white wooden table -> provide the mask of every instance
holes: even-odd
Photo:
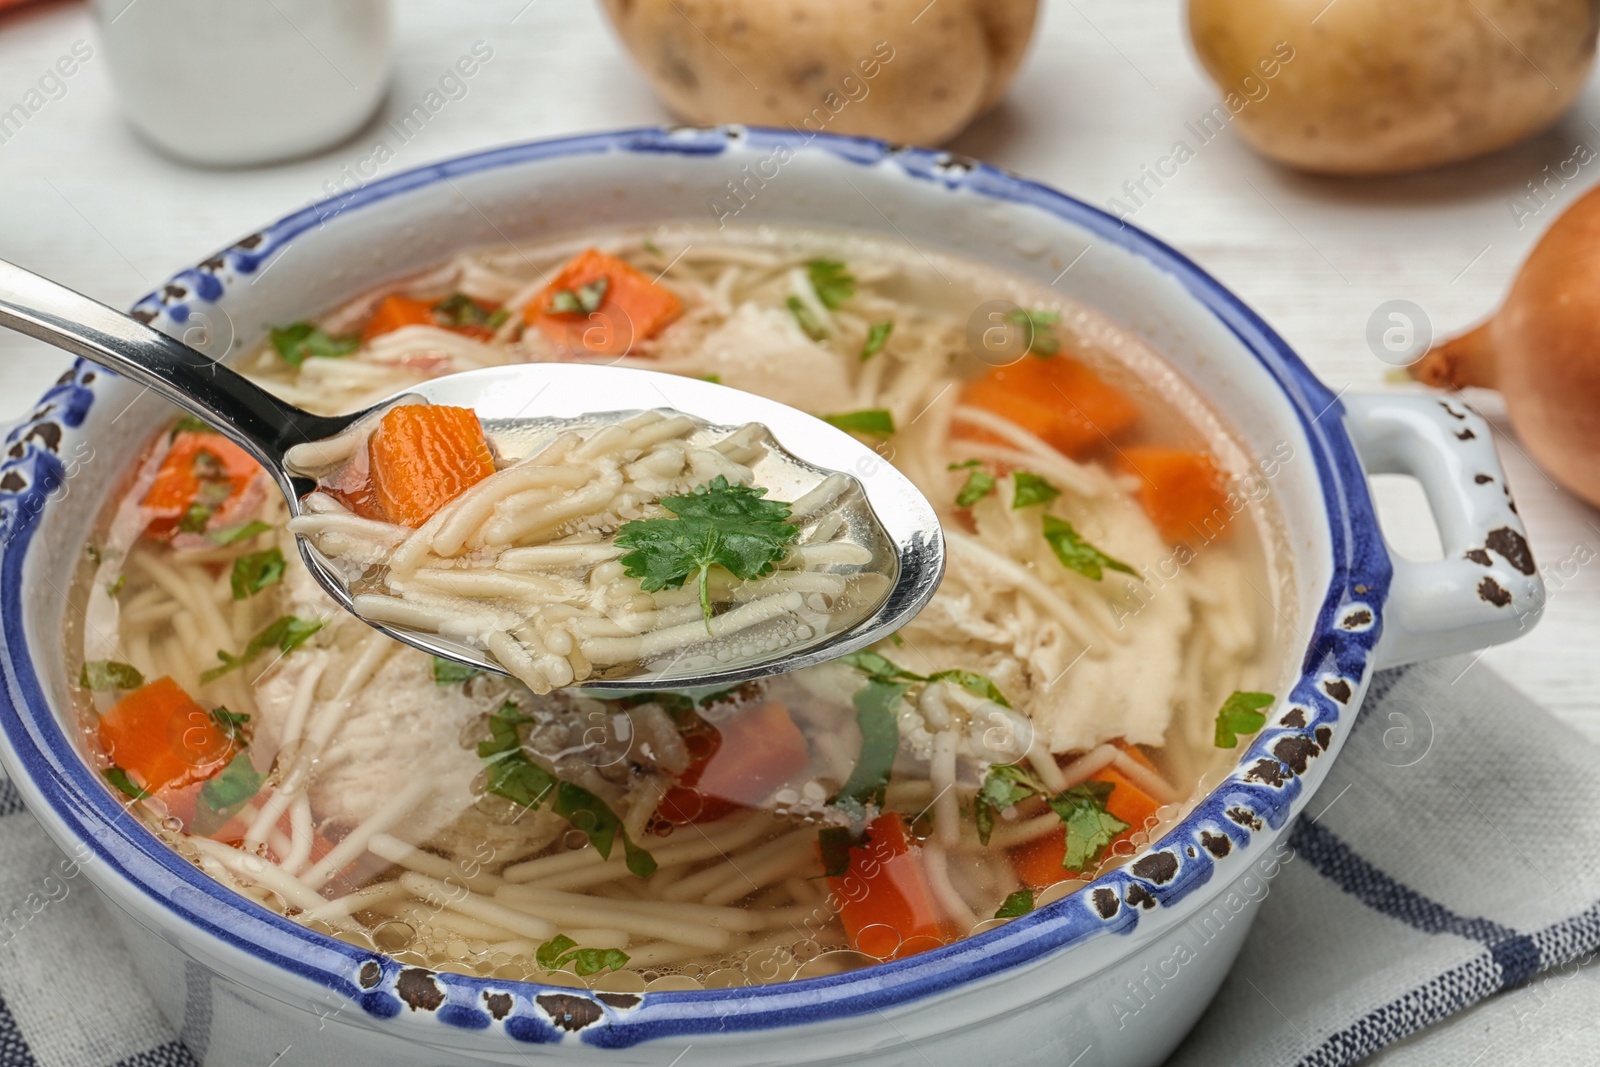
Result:
[[[0,112],[20,100],[76,41],[87,40],[97,52],[17,133],[0,133],[0,254],[120,307],[202,256],[285,212],[333,191],[347,167],[371,155],[387,116],[408,111],[477,40],[493,47],[493,59],[385,166],[384,174],[490,144],[668,119],[605,27],[594,3],[566,0],[400,0],[396,73],[384,116],[339,149],[267,170],[206,171],[181,166],[151,151],[121,123],[91,18],[79,3],[55,2],[0,17]],[[1289,174],[1253,156],[1231,130],[1212,140],[1139,206],[1133,219],[1189,253],[1266,316],[1333,388],[1382,388],[1387,365],[1374,356],[1365,340],[1368,319],[1380,303],[1400,297],[1419,304],[1442,334],[1489,313],[1543,226],[1591,180],[1583,173],[1535,218],[1519,224],[1511,206],[1530,180],[1573,156],[1579,142],[1600,150],[1600,89],[1592,83],[1576,109],[1553,130],[1494,157],[1438,173],[1371,181],[1332,181]],[[1032,52],[1008,100],[950,146],[1105,205],[1162,158],[1218,98],[1188,50],[1178,0],[1056,0],[1047,4]],[[1600,566],[1588,564],[1553,588],[1542,626],[1517,643],[1489,652],[1482,660],[1596,740],[1600,738]],[[1547,568],[1598,555],[1600,515],[1554,486],[1504,433],[1498,440],[1538,557]],[[52,349],[6,334],[0,337],[0,419],[18,416],[66,364]],[[1379,486],[1390,534],[1408,552],[1438,548],[1413,484]]]

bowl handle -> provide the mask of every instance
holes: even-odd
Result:
[[[1544,607],[1545,591],[1495,449],[1489,424],[1456,397],[1433,394],[1350,394],[1343,398],[1345,422],[1367,474],[1410,474],[1422,484],[1444,548],[1443,560],[1419,563],[1401,557],[1386,544],[1395,573],[1383,615],[1383,631],[1375,653],[1378,666],[1387,667],[1478,649],[1512,640],[1535,625]]]

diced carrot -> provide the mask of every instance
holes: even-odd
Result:
[[[1093,873],[1073,871],[1063,867],[1065,856],[1065,832],[1052,831],[1008,851],[1013,869],[1023,884],[1042,888],[1066,879],[1086,876]],[[1110,783],[1113,788],[1106,801],[1106,811],[1129,826],[1107,845],[1107,853],[1120,842],[1143,830],[1160,805],[1115,769],[1109,767],[1094,775],[1091,780]]]
[[[1065,355],[1046,358],[1026,357],[1010,365],[998,367],[967,384],[963,394],[964,402],[999,415],[1073,458],[1084,458],[1131,428],[1140,418],[1139,408],[1128,396],[1109,384],[1086,365]],[[962,426],[959,436],[996,441],[995,436],[978,428]]]
[[[194,508],[191,520],[195,525],[228,525],[245,499],[245,491],[264,471],[249,454],[219,433],[185,430],[177,432],[141,504],[152,516],[146,530],[147,536],[165,539],[174,535]]]
[[[850,944],[856,950],[881,959],[899,959],[940,946],[957,933],[942,917],[929,883],[920,847],[911,841],[903,815],[889,811],[868,824],[865,843],[849,850],[850,864],[845,873],[829,879]]]
[[[1157,446],[1133,446],[1121,450],[1121,464],[1143,480],[1138,495],[1141,504],[1164,538],[1171,543],[1187,540],[1209,541],[1227,532],[1231,518],[1224,481],[1212,458],[1207,454]]]
[[[372,491],[388,521],[415,528],[421,526],[443,506],[473,485],[494,473],[495,467],[480,422],[472,409],[441,405],[411,404],[395,407],[385,413],[368,443],[368,460]]]
[[[737,714],[719,728],[707,726],[711,740],[664,796],[657,810],[658,817],[677,824],[714,822],[737,809],[756,805],[809,764],[808,744],[785,707],[778,702],[771,702]]]
[[[362,330],[361,338],[364,343],[378,336],[412,325],[436,325],[434,303],[394,294],[384,297]]]
[[[101,717],[97,732],[102,749],[111,762],[125,771],[134,784],[153,794],[179,790],[208,779],[223,769],[234,752],[233,742],[212,716],[170,677],[163,676],[123,696]]]
[[[537,327],[554,344],[566,350],[612,355],[626,354],[639,342],[652,338],[682,313],[682,303],[675,294],[620,259],[590,247],[568,262],[548,285],[524,308],[524,320]],[[552,303],[560,293],[576,294],[604,279],[604,293],[592,312],[553,310]]]

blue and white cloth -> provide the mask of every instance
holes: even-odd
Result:
[[[1380,674],[1341,757],[1290,838],[1274,877],[1261,883],[1262,911],[1221,993],[1170,1064],[1180,1067],[1377,1063],[1392,1067],[1600,1063],[1600,967],[1586,966],[1600,945],[1600,751],[1470,660],[1453,660]],[[25,813],[13,787],[0,777],[0,1067],[195,1067],[195,1061],[139,985],[96,896]]]

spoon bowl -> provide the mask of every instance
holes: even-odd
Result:
[[[915,486],[877,453],[847,433],[811,415],[775,401],[710,382],[656,372],[587,363],[528,363],[470,371],[433,379],[345,416],[319,416],[287,404],[230,368],[131,317],[12,264],[0,260],[0,323],[129,377],[200,418],[248,451],[273,477],[295,517],[318,482],[288,460],[311,453],[317,443],[348,435],[399,402],[440,404],[473,409],[488,432],[515,435],[606,413],[668,409],[714,425],[761,423],[783,452],[816,477],[810,484],[770,485],[776,497],[802,494],[831,473],[846,473],[860,488],[895,564],[887,592],[873,610],[841,629],[773,651],[772,656],[716,667],[669,668],[622,677],[585,679],[583,689],[631,691],[725,686],[813,665],[865,647],[899,628],[924,606],[937,588],[944,569],[944,542],[935,510]],[[483,650],[450,637],[361,617],[345,577],[304,537],[296,536],[300,553],[315,579],[339,605],[386,634],[429,653],[485,671],[509,673]]]

